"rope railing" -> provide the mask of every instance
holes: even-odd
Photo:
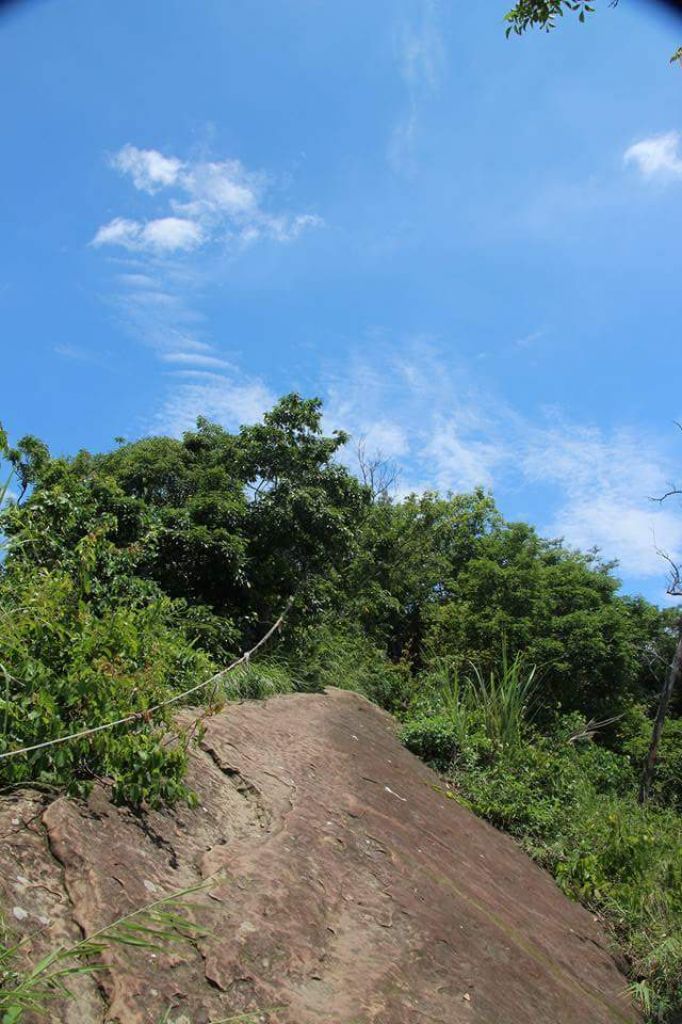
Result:
[[[276,621],[251,649],[207,679],[189,689],[151,707],[131,714],[122,718],[64,736],[10,751],[0,753],[0,761],[30,753],[74,740],[83,738],[126,724],[142,720],[147,721],[156,713],[164,708],[179,702],[192,695],[216,683],[223,677],[242,664],[247,664],[252,656],[269,641],[273,634],[281,628],[293,602],[292,596]]]

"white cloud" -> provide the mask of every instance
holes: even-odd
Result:
[[[381,451],[399,462],[403,491],[437,488],[442,492],[468,490],[478,485],[491,487],[505,506],[510,497],[518,505],[525,493],[540,494],[543,507],[548,510],[539,527],[544,535],[563,537],[568,544],[583,549],[599,546],[606,558],[616,558],[627,576],[664,580],[666,570],[657,550],[664,549],[673,557],[682,557],[682,515],[679,508],[650,501],[667,490],[674,471],[660,439],[624,429],[607,432],[549,414],[530,415],[499,400],[493,391],[471,383],[471,374],[424,339],[397,346],[374,343],[371,353],[348,358],[345,369],[330,376],[326,389],[327,426],[349,429],[357,439],[364,437],[369,457]],[[354,462],[351,450],[344,457],[352,467]]]
[[[125,218],[116,218],[99,228],[91,243],[95,246],[110,245],[121,246],[131,251],[146,252],[161,255],[191,250],[200,245],[203,239],[203,232],[200,225],[191,220],[175,217],[163,217],[143,223]]]
[[[155,350],[161,361],[188,368],[232,369],[232,364],[225,359],[217,347],[204,337],[204,319],[199,306],[201,295],[216,273],[209,260],[230,250],[234,255],[262,240],[291,244],[305,231],[323,225],[318,215],[271,208],[272,183],[266,174],[250,171],[238,160],[182,160],[154,149],[143,149],[127,144],[109,161],[116,170],[131,181],[134,188],[148,196],[148,218],[118,216],[99,227],[90,244],[96,248],[114,247],[125,250],[124,271],[115,273],[116,292],[110,300],[125,330]],[[182,391],[184,404],[196,406],[202,391]],[[214,388],[204,395],[212,406],[224,411]],[[255,385],[247,385],[247,394],[261,394]]]
[[[183,165],[181,161],[173,157],[167,157],[156,150],[144,150],[128,144],[115,154],[111,161],[113,166],[120,171],[130,175],[136,188],[151,193],[175,183]]]
[[[203,231],[198,224],[190,220],[174,217],[165,217],[148,222],[144,227],[142,233],[143,248],[150,248],[159,252],[174,252],[178,250],[190,250],[200,245],[203,239]]]
[[[565,538],[569,543],[581,548],[599,547],[607,557],[618,559],[625,573],[641,576],[664,576],[664,567],[657,549],[666,550],[673,558],[682,554],[682,518],[673,507],[653,503],[651,499],[667,491],[670,467],[654,440],[623,429],[608,435],[597,429],[563,422],[544,429],[528,428],[526,450],[520,466],[529,482],[553,483],[559,490],[559,502],[554,517],[544,525],[546,531]]]
[[[271,210],[267,201],[270,182],[264,174],[247,170],[239,160],[209,161],[184,161],[152,149],[143,149],[127,144],[112,159],[112,165],[121,173],[130,177],[135,188],[154,196],[164,190],[168,193],[166,215],[143,222],[119,216],[97,229],[92,245],[113,245],[158,256],[191,250],[211,242],[231,242],[236,245],[250,244],[263,238],[285,243],[295,240],[307,229],[321,226],[323,222],[320,216]]]
[[[124,218],[118,217],[99,228],[94,237],[91,244],[95,246],[108,245],[121,245],[127,248],[133,248],[142,228],[139,222]]]
[[[285,242],[295,241],[307,227],[322,227],[324,222],[321,218],[315,215],[306,214],[293,217],[266,217],[260,228],[253,223],[243,230],[240,237],[242,241],[248,242],[258,239],[264,227],[269,236],[278,241]]]
[[[231,364],[227,361],[221,358],[214,356],[196,352],[176,351],[178,352],[171,352],[163,353],[161,357],[164,362],[189,365],[200,367],[229,368]]]
[[[388,419],[380,419],[370,424],[362,439],[367,449],[373,453],[386,458],[396,458],[406,455],[409,451],[409,441],[406,431],[400,424]]]
[[[428,339],[417,338],[398,348],[374,343],[371,356],[351,356],[342,372],[333,374],[327,384],[327,418],[329,426],[349,430],[356,440],[363,438],[368,456],[379,454],[400,461],[404,490],[421,490],[436,487],[444,491],[493,485],[493,470],[505,462],[504,447],[497,421],[486,410],[487,403],[469,383],[467,375],[444,359]],[[353,465],[352,453],[346,454],[347,461]]]
[[[156,289],[158,282],[152,277],[147,274],[137,273],[124,273],[117,276],[121,284],[129,286],[133,288],[139,288],[148,290],[152,290]]]
[[[426,98],[434,93],[440,81],[444,62],[444,49],[438,24],[437,7],[435,0],[420,0],[418,17],[414,21],[402,23],[396,37],[396,56],[399,70],[407,91],[407,106],[391,133],[388,148],[388,159],[393,169],[409,174],[414,168],[414,153],[421,107]]]
[[[680,145],[682,138],[678,131],[672,131],[647,138],[632,145],[625,151],[624,159],[627,164],[635,164],[642,175],[648,178],[657,177],[682,177],[682,155],[680,151]]]
[[[402,76],[409,87],[415,91],[422,89],[434,89],[438,83],[441,75],[444,58],[444,49],[437,23],[437,7],[433,0],[423,0],[418,24],[404,24],[400,34],[399,57]]]
[[[478,486],[489,488],[494,484],[494,468],[503,465],[508,457],[508,452],[492,439],[477,439],[461,429],[455,419],[445,419],[433,425],[429,438],[419,455],[430,468],[430,474],[436,487],[442,491],[469,491]]]
[[[175,386],[165,402],[153,425],[153,429],[177,436],[195,426],[197,417],[204,416],[230,429],[259,420],[265,411],[273,405],[276,399],[270,389],[258,379],[235,375],[231,377],[207,373],[200,375],[198,370],[192,381]]]
[[[200,162],[190,166],[182,176],[181,183],[184,192],[190,197],[188,203],[178,205],[193,215],[205,213],[213,214],[218,211],[232,217],[239,217],[257,211],[261,194],[265,185],[265,176],[247,172],[239,160],[227,160],[220,162]]]

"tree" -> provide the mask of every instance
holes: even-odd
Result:
[[[521,35],[530,29],[535,28],[548,31],[555,27],[558,21],[566,12],[575,13],[582,24],[586,19],[586,15],[595,11],[596,0],[518,0],[514,7],[504,16],[508,24],[506,31],[507,36],[512,34]],[[681,5],[680,0],[661,0],[679,16]],[[680,47],[670,56],[670,63],[682,63],[682,47]],[[609,0],[609,6],[616,7],[619,0]]]
[[[366,441],[363,436],[356,442],[355,452],[361,480],[369,490],[372,501],[379,500],[385,501],[390,499],[396,487],[400,474],[396,463],[384,456],[381,451],[377,451],[373,454],[368,454]]]
[[[657,712],[652,731],[652,736],[643,770],[639,793],[640,803],[644,803],[649,799],[653,782],[660,743],[669,708],[673,693],[682,675],[682,618],[678,625],[678,641],[660,695]]]
[[[232,433],[203,418],[180,439],[152,436],[101,454],[82,452],[70,459],[52,458],[44,444],[27,438],[17,444],[15,462],[27,495],[24,505],[7,511],[3,526],[10,537],[30,531],[32,559],[48,569],[65,562],[85,536],[102,529],[120,558],[115,570],[111,558],[94,568],[93,593],[145,582],[158,586],[169,598],[185,601],[213,638],[212,654],[224,659],[238,632],[246,644],[263,623],[273,620],[291,595],[296,594],[299,613],[323,602],[327,576],[343,567],[354,548],[358,528],[369,505],[369,492],[334,458],[347,437],[339,432],[326,436],[321,429],[321,402],[288,394],[259,422]]]
[[[673,694],[682,676],[682,617],[677,624],[677,642],[674,653],[666,674],[660,694],[649,747],[643,769],[639,793],[639,799],[642,804],[649,799],[654,778],[660,743]],[[682,596],[682,567],[668,554],[661,552],[662,556],[669,566],[669,580],[667,591],[669,595],[677,597]],[[682,490],[675,487],[656,500],[663,502],[674,496],[682,494]]]
[[[504,19],[509,23],[506,31],[508,36],[513,33],[519,35],[531,28],[539,28],[549,32],[557,23],[557,19],[563,17],[566,11],[577,13],[580,22],[584,22],[586,14],[594,11],[594,0],[590,2],[586,0],[520,0],[507,14]],[[611,0],[611,6],[617,5],[617,0]]]

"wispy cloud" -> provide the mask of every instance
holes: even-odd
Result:
[[[682,137],[679,132],[675,130],[643,139],[630,146],[624,153],[624,163],[635,165],[644,178],[677,178],[682,177],[682,156],[681,147]]]
[[[170,363],[189,365],[197,367],[232,368],[232,364],[226,360],[216,356],[208,355],[194,351],[174,351],[161,354],[162,361]]]
[[[546,331],[542,329],[539,329],[525,335],[521,336],[514,341],[513,344],[515,348],[525,350],[536,346],[537,343],[546,335]]]
[[[75,362],[91,364],[102,367],[111,365],[111,353],[98,351],[84,348],[84,347],[67,343],[55,345],[53,351],[62,358]]]
[[[201,225],[191,220],[169,216],[148,221],[144,223],[124,218],[116,218],[99,228],[92,241],[93,246],[116,245],[132,251],[151,252],[159,255],[194,249],[204,241],[204,235]]]
[[[469,375],[449,361],[429,338],[416,338],[401,346],[373,344],[373,356],[359,355],[350,358],[342,371],[329,374],[326,385],[327,413],[330,426],[345,428],[364,441],[369,452],[374,451],[399,462],[405,489],[421,490],[435,487],[443,491],[470,489],[478,485],[493,486],[495,469],[505,461],[505,444],[495,416],[487,408],[487,401],[472,384]]]
[[[491,487],[497,494],[517,502],[528,489],[541,493],[547,513],[539,527],[546,535],[563,537],[568,544],[584,549],[598,546],[606,557],[619,559],[622,571],[631,577],[664,579],[665,570],[657,550],[662,549],[674,556],[682,556],[682,517],[677,509],[650,501],[667,489],[674,470],[662,439],[622,427],[610,432],[573,421],[555,411],[516,409],[500,399],[492,387],[472,383],[472,373],[444,354],[436,344],[423,339],[396,346],[374,345],[372,356],[359,355],[348,360],[343,371],[329,375],[326,389],[329,425],[344,427],[365,440],[369,455],[375,449],[398,462],[403,490],[468,490],[478,485]]]
[[[560,420],[541,429],[529,428],[522,470],[529,481],[555,485],[559,491],[559,502],[554,516],[543,526],[552,533],[565,536],[578,547],[587,548],[596,545],[611,557],[618,557],[625,571],[638,576],[663,576],[663,566],[657,551],[661,548],[678,557],[682,550],[682,518],[673,507],[653,504],[650,498],[660,496],[668,489],[671,467],[657,440],[624,428],[608,433],[598,429]]]
[[[407,96],[406,108],[391,132],[388,149],[389,164],[397,171],[409,174],[414,168],[414,153],[417,136],[420,111],[425,100],[435,92],[441,79],[445,56],[439,25],[437,0],[419,0],[418,13],[412,21],[402,21],[396,33],[396,56],[401,77],[405,85]]]
[[[111,168],[128,180],[135,191],[138,209],[141,200],[150,208],[147,217],[117,216],[98,227],[90,244],[95,250],[117,250],[110,302],[125,330],[155,351],[161,364],[178,368],[166,376],[172,387],[160,413],[149,426],[176,434],[190,427],[198,415],[207,415],[231,427],[260,416],[274,398],[261,381],[243,376],[211,337],[202,311],[203,297],[226,250],[232,258],[262,242],[277,245],[294,243],[305,231],[323,225],[319,215],[274,207],[274,182],[263,172],[249,170],[238,160],[182,159],[174,155],[127,144],[110,158]]]
[[[207,417],[231,429],[259,420],[265,411],[274,404],[276,397],[266,384],[256,378],[235,371],[228,374],[220,374],[197,371],[182,372],[174,376],[174,384],[163,406],[150,425],[151,429],[176,436],[193,428],[199,416]]]
[[[239,160],[207,161],[184,161],[152,149],[143,149],[127,144],[112,157],[111,164],[120,173],[129,178],[136,189],[153,197],[162,192],[166,193],[166,208],[164,215],[144,221],[118,216],[98,228],[92,240],[94,246],[118,246],[131,251],[161,255],[187,251],[215,242],[247,245],[266,237],[283,243],[295,240],[305,229],[322,226],[322,220],[317,214],[270,210],[268,202],[268,177],[262,173],[248,171]]]

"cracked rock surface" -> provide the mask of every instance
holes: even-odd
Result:
[[[35,957],[61,943],[69,944],[152,900],[207,880],[207,887],[191,896],[190,916],[207,931],[201,937],[153,952],[113,946],[104,955],[108,969],[72,983],[72,997],[54,1002],[47,1019],[74,1024],[158,1024],[165,1012],[176,1024],[204,1024],[256,1009],[267,1024],[611,1024],[639,1020],[625,996],[626,982],[610,955],[605,936],[591,915],[564,897],[547,874],[533,864],[513,842],[446,797],[436,775],[399,744],[391,718],[356,694],[330,689],[319,695],[294,695],[230,706],[205,721],[206,732],[193,753],[189,781],[199,798],[198,807],[138,815],[111,805],[103,787],[94,790],[87,804],[24,790],[0,800],[0,884],[5,918],[17,933],[31,933]]]

